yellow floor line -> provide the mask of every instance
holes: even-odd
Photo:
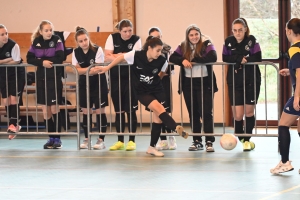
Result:
[[[292,187],[288,189],[281,191],[272,195],[261,199],[261,200],[265,200],[273,198],[273,197],[281,195],[285,193],[289,192],[298,188],[300,188],[300,185],[299,185]]]

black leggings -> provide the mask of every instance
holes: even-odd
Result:
[[[205,86],[203,86],[203,96],[202,98],[201,86],[201,84],[199,89],[199,83],[195,82],[195,85],[193,82],[193,92],[191,95],[190,79],[187,79],[183,88],[183,93],[187,109],[189,114],[190,122],[192,129],[193,133],[201,133],[202,124],[200,121],[201,118],[203,122],[204,133],[213,133],[213,126],[212,105],[213,105],[212,90]],[[205,136],[205,141],[209,141],[214,142],[215,140],[214,136]],[[193,141],[197,140],[202,143],[202,137],[200,136],[193,136]],[[205,116],[202,116],[202,105],[203,107],[203,115]],[[202,99],[203,101],[203,106],[202,103]],[[193,102],[193,107],[192,105]]]

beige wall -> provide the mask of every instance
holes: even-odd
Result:
[[[212,1],[202,0],[136,0],[136,34],[142,37],[143,42],[147,36],[148,30],[151,26],[156,26],[160,27],[163,33],[163,40],[172,46],[172,51],[185,38],[185,31],[188,25],[194,23],[199,26],[203,34],[210,36],[217,50],[219,62],[222,58],[222,46],[224,39],[223,4],[223,0],[216,0]],[[111,0],[62,0],[42,1],[38,0],[22,1],[13,0],[5,2],[5,6],[0,6],[0,15],[1,23],[5,24],[10,32],[32,32],[37,26],[41,20],[46,19],[50,20],[54,25],[56,30],[74,31],[76,25],[84,26],[89,31],[96,31],[96,27],[100,26],[102,31],[113,31],[112,18],[112,5]],[[222,111],[222,89],[221,84],[222,78],[222,70],[216,66],[215,71],[218,81],[219,91],[215,97],[215,122],[223,122]],[[180,97],[177,92],[178,66],[174,76],[173,87],[173,97],[176,109],[173,115],[177,122],[180,120],[179,108],[180,102]],[[143,114],[143,121],[149,121],[149,113]],[[188,122],[188,116],[186,110],[184,112],[184,122]]]
[[[112,19],[112,5],[111,0],[52,0],[48,1],[42,0],[12,0],[0,5],[0,23],[5,24],[10,32],[32,32],[37,27],[41,20],[47,19],[53,23],[56,30],[63,31],[61,30],[74,32],[77,25],[84,26],[88,31],[95,32],[98,25],[100,27],[101,31],[108,32],[113,30]]]

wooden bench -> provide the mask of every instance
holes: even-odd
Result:
[[[38,105],[39,106],[20,106],[20,114],[21,116],[25,116],[30,114],[31,115],[36,113],[41,114],[42,112],[42,106]],[[59,105],[59,108],[62,109],[76,109],[76,106],[74,105]],[[6,110],[5,106],[0,106],[0,114],[2,115],[6,115]]]

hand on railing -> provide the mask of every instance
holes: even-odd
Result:
[[[52,68],[53,66],[52,67],[53,62],[46,60],[43,61],[43,66],[46,68]]]
[[[182,61],[183,66],[186,68],[192,68],[192,65],[190,61],[189,63],[189,61],[185,59],[185,60]]]
[[[280,75],[285,76],[289,76],[290,74],[289,69],[281,69],[279,72]]]
[[[95,73],[102,74],[109,70],[110,68],[107,66],[96,66],[92,69],[94,69]]]

